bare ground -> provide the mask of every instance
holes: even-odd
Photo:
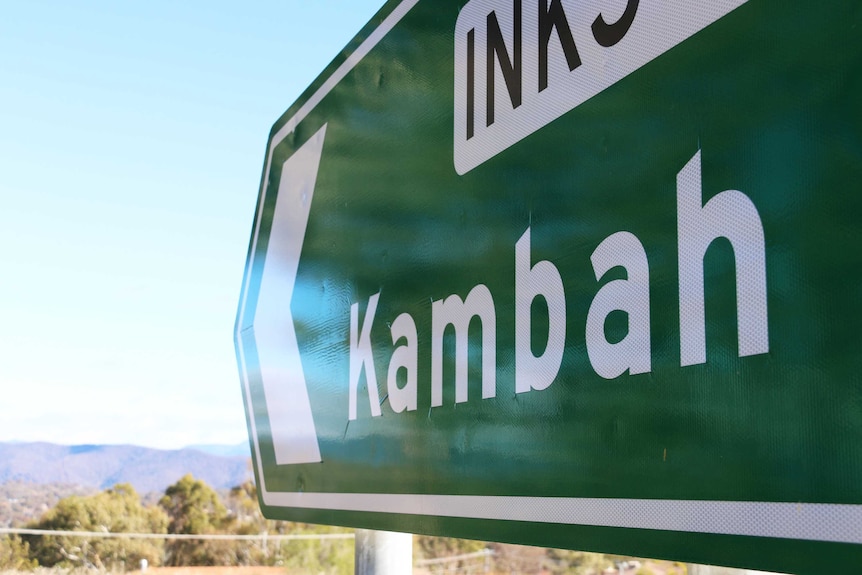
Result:
[[[224,567],[217,566],[213,567],[164,567],[148,568],[145,575],[287,575],[287,570],[283,567],[256,567],[252,566],[236,567]],[[135,571],[130,575],[141,575],[141,571]]]

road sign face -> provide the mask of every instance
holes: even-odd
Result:
[[[862,44],[857,37],[862,18],[857,2],[744,1],[405,0],[389,3],[274,126],[269,142],[236,326],[237,353],[262,506],[268,517],[814,573],[862,565],[862,294],[859,287],[862,258]]]

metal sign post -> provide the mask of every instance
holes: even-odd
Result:
[[[413,571],[412,554],[412,535],[408,533],[402,533],[357,529],[355,541],[355,575],[411,575]]]

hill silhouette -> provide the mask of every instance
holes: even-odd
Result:
[[[15,482],[42,484],[69,484],[104,489],[119,483],[131,483],[139,493],[160,492],[189,472],[216,489],[225,489],[241,484],[249,475],[247,456],[223,456],[191,448],[175,450],[163,450],[130,445],[80,445],[68,446],[46,443],[0,442],[0,483]]]

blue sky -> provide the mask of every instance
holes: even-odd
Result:
[[[41,440],[62,443],[131,443],[171,449],[194,443],[238,443],[247,437],[232,339],[232,331],[268,132],[276,120],[383,4],[383,0],[284,0],[269,2],[169,2],[47,1],[5,3],[0,21],[0,267],[0,440]]]

